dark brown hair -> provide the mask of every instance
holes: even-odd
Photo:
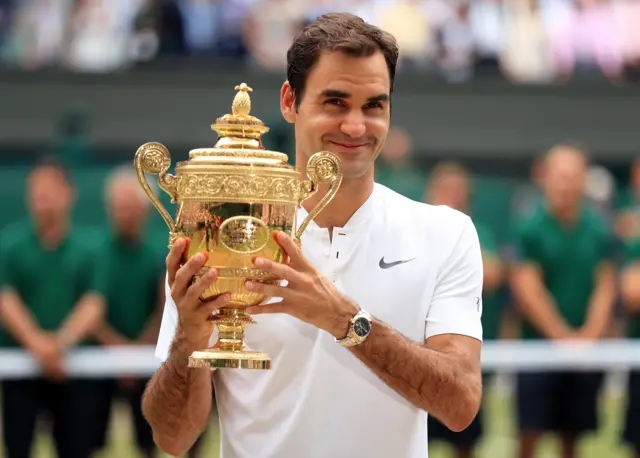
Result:
[[[390,80],[390,89],[392,93],[399,51],[398,46],[393,36],[377,27],[367,23],[359,17],[348,13],[329,13],[321,16],[303,29],[293,42],[287,53],[287,79],[294,93],[297,108],[303,95],[308,75],[322,53],[339,51],[354,57],[368,57],[379,51],[383,53],[387,64]]]

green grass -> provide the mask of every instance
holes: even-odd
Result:
[[[513,418],[513,406],[511,398],[493,388],[488,390],[485,400],[486,418],[486,433],[477,450],[477,458],[511,458],[516,456],[516,439]],[[625,397],[608,394],[601,399],[601,426],[600,430],[584,439],[580,446],[580,458],[632,458],[631,452],[619,440],[620,431],[623,425]],[[98,455],[99,458],[139,458],[133,446],[132,429],[126,410],[122,407],[117,407],[108,448]],[[216,419],[213,419],[209,430],[204,437],[204,441],[201,458],[218,458],[219,438]],[[56,458],[52,445],[46,433],[40,433],[37,438],[35,458]],[[560,456],[557,442],[554,437],[546,437],[538,452],[538,458],[554,458]],[[430,458],[453,458],[454,456],[446,445],[434,443],[430,447]],[[0,452],[0,458],[4,458],[1,450]],[[162,454],[162,458],[169,457]]]

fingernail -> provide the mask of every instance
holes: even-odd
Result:
[[[258,258],[255,259],[255,265],[258,267],[263,267],[265,264],[265,262],[263,258],[258,257]]]
[[[258,307],[254,306],[252,306],[245,309],[246,314],[247,313],[250,314],[254,313],[258,311]]]
[[[231,295],[229,294],[225,294],[224,296],[223,294],[222,301],[227,302],[231,300]]]
[[[178,238],[174,243],[175,246],[179,249],[183,248],[184,244],[184,239],[180,238]]]
[[[255,287],[255,283],[252,281],[247,281],[245,284],[245,285],[248,290],[253,290]]]
[[[204,261],[204,255],[201,253],[197,253],[199,254],[194,255],[194,259],[196,262],[200,262]]]

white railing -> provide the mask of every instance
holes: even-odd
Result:
[[[483,367],[487,370],[497,371],[534,370],[598,369],[606,371],[615,371],[640,368],[640,340],[610,340],[588,345],[581,343],[569,343],[561,345],[548,342],[509,341],[493,342],[483,343]],[[85,377],[98,377],[123,375],[138,376],[149,376],[161,365],[154,355],[154,347],[127,347],[105,348],[96,347],[73,350],[68,353],[66,367],[70,375]],[[0,379],[9,379],[33,377],[39,375],[39,368],[36,362],[30,355],[19,349],[0,349]]]

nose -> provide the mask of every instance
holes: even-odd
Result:
[[[359,138],[365,135],[366,129],[365,120],[363,114],[358,110],[350,110],[346,115],[341,125],[341,131],[346,135],[352,138]]]

